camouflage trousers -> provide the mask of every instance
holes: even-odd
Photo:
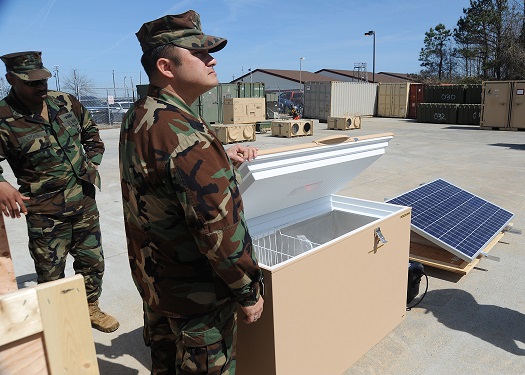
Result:
[[[237,324],[236,303],[231,303],[212,313],[196,318],[187,319],[183,318],[171,318],[155,313],[148,305],[144,304],[144,338],[146,345],[151,348],[152,369],[151,374],[158,375],[191,375],[200,374],[217,375],[221,374],[228,375],[234,375],[236,362],[235,357],[236,350]]]
[[[102,288],[102,279],[104,271],[104,260],[101,239],[98,208],[94,199],[89,197],[84,197],[80,204],[80,208],[72,214],[61,215],[37,214],[29,213],[26,218],[29,240],[29,251],[34,262],[37,275],[37,282],[41,283],[56,280],[64,277],[67,255],[71,254],[74,258],[73,267],[76,274],[83,274],[88,302],[94,302],[99,298]]]

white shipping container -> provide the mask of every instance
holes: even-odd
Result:
[[[304,89],[304,109],[303,116],[306,118],[315,118],[325,122],[330,117],[361,116],[372,116],[376,113],[377,101],[377,84],[362,82],[337,82],[305,82]]]

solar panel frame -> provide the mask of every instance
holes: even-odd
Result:
[[[454,185],[442,179],[437,179],[386,201],[388,203],[412,207],[411,227],[413,231],[435,244],[464,260],[470,262],[476,258],[511,221],[515,214],[484,199]]]

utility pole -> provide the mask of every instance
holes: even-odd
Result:
[[[59,73],[59,67],[60,66],[56,65],[54,67],[54,74],[56,86],[56,90],[59,91],[60,91]]]
[[[132,77],[130,77],[131,85],[132,97],[132,101],[135,102],[135,99],[134,86]]]
[[[116,98],[116,90],[115,79],[115,75],[114,70],[112,71],[113,77],[113,84],[114,98]]]

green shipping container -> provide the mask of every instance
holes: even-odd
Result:
[[[481,104],[462,104],[458,106],[458,112],[457,116],[458,116],[457,124],[466,125],[480,125],[481,108]]]
[[[265,88],[264,83],[260,82],[256,82],[252,83],[248,82],[237,82],[238,88],[237,87],[238,93],[236,97],[241,98],[254,98],[265,97]]]
[[[458,105],[456,104],[436,103],[432,103],[430,111],[430,118],[432,123],[440,123],[453,124],[457,124],[457,111]]]
[[[442,103],[461,104],[465,103],[465,99],[466,85],[427,85],[424,92],[425,94],[424,98],[426,103]]]
[[[482,84],[468,84],[470,85],[466,85],[465,92],[465,104],[481,104],[482,100]]]
[[[418,104],[417,105],[417,116],[416,121],[422,123],[426,123],[430,122],[430,116],[429,118],[431,104],[429,103],[420,103]]]

